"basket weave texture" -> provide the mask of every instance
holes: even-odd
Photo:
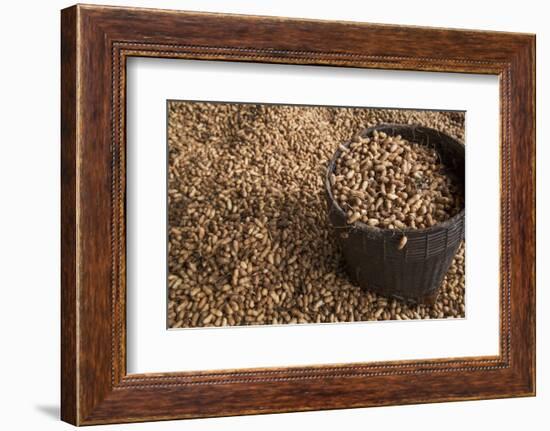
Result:
[[[333,197],[330,182],[330,174],[335,170],[335,163],[342,151],[338,149],[329,163],[325,183],[329,217],[342,250],[348,273],[352,280],[362,288],[376,292],[384,296],[395,297],[420,303],[433,302],[464,236],[464,209],[450,219],[426,229],[414,229],[394,230],[371,227],[361,222],[350,225],[346,223],[346,215]],[[400,135],[409,141],[434,148],[453,177],[464,190],[465,146],[453,138],[434,129],[425,127],[393,124],[385,124],[365,129],[360,135],[371,136],[374,130],[386,133],[391,136]],[[403,235],[407,236],[406,246],[400,251],[398,245]],[[344,146],[351,144],[347,142]]]

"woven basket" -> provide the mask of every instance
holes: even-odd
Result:
[[[325,182],[328,205],[329,218],[333,226],[344,256],[347,271],[352,280],[364,289],[374,291],[384,296],[389,296],[420,303],[433,303],[437,296],[438,290],[464,236],[464,209],[452,218],[426,229],[416,229],[394,230],[371,227],[359,221],[350,226],[346,221],[346,216],[333,197],[330,184],[330,174],[334,171],[335,163],[341,152],[339,149],[330,161]],[[386,124],[366,129],[360,135],[369,137],[374,130],[392,135],[400,135],[407,140],[434,148],[439,154],[442,161],[464,190],[465,146],[449,136],[431,128],[405,125]],[[407,244],[401,251],[397,248],[403,235],[407,235]],[[350,145],[348,141],[344,146]]]

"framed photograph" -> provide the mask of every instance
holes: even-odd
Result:
[[[61,42],[62,192],[62,420],[81,425],[527,396],[535,395],[535,35],[523,34],[81,5],[62,10]]]

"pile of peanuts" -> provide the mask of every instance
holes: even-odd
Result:
[[[392,136],[375,130],[371,136],[363,137],[356,135],[348,146],[340,146],[341,153],[336,161],[335,169],[330,178],[333,194],[339,205],[346,213],[349,225],[360,221],[370,226],[390,229],[427,228],[454,216],[462,209],[464,204],[463,193],[449,174],[434,149],[405,140],[400,135]]]
[[[464,113],[453,112],[218,103],[170,101],[168,105],[168,327],[173,328],[247,325],[348,322],[372,320],[397,320],[464,317],[464,246],[460,248],[442,285],[439,297],[433,306],[411,304],[363,290],[351,283],[344,269],[343,259],[327,215],[324,180],[328,162],[340,144],[346,142],[363,129],[383,122],[422,125],[440,130],[460,140],[464,139]]]

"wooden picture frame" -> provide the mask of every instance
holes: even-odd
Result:
[[[76,425],[328,409],[525,396],[535,395],[535,35],[233,15],[79,5],[62,10],[61,42],[62,172],[62,232],[61,419]],[[338,66],[363,68],[491,74],[500,76],[501,197],[500,324],[500,356],[470,357],[341,365],[128,375],[126,371],[125,272],[125,64],[131,56]]]

